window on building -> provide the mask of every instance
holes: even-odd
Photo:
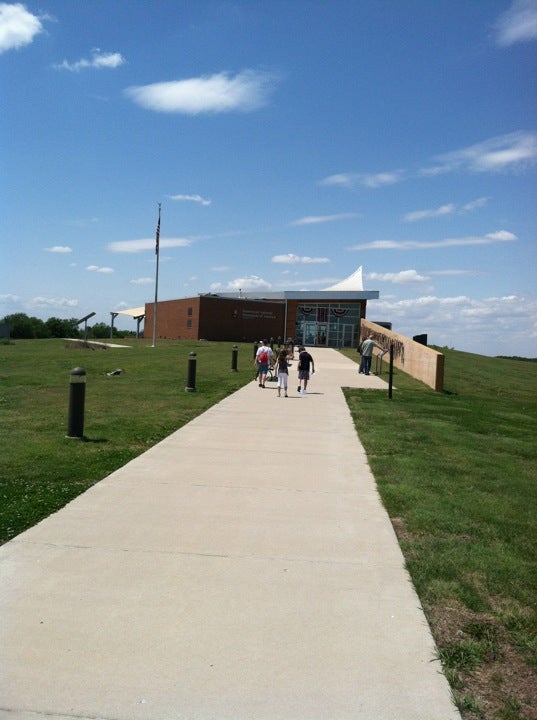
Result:
[[[194,315],[193,314],[193,309],[192,307],[188,307],[187,311],[187,315],[190,316]]]
[[[193,320],[189,319],[187,321],[187,328],[192,328],[192,321]]]

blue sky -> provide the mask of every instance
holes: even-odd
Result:
[[[162,214],[158,296],[163,300],[222,290],[322,290],[363,267],[364,289],[380,291],[380,299],[368,303],[368,319],[392,322],[394,330],[410,336],[427,332],[430,343],[488,355],[504,354],[537,357],[537,90],[537,0],[270,0],[43,0],[22,3],[0,3],[1,137],[2,142],[0,317],[19,311],[39,317],[80,317],[96,311],[94,321],[109,323],[110,312],[151,303],[155,293],[155,230],[160,202]],[[135,321],[119,317],[116,326],[135,330]]]

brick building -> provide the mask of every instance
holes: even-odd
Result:
[[[291,338],[297,343],[312,346],[341,347],[356,347],[359,341],[360,323],[366,316],[367,300],[379,298],[379,291],[364,291],[362,285],[362,267],[345,280],[325,290],[316,291],[249,292],[202,294],[193,297],[157,302],[156,337],[172,339],[203,339],[219,341],[246,342],[258,340],[263,337],[284,339]],[[144,338],[153,337],[155,303],[145,303]]]

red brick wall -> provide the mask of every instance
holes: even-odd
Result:
[[[284,311],[284,305],[279,303],[236,299],[227,299],[202,296],[200,300],[200,314],[199,337],[214,340],[254,341],[264,338],[277,337],[283,333]]]
[[[198,328],[200,308],[199,296],[185,299],[165,301],[158,301],[156,338],[179,339],[198,339]],[[144,338],[152,338],[153,334],[154,314],[154,303],[147,303],[145,309]],[[188,309],[192,307],[192,315],[188,314]],[[188,320],[192,320],[191,327],[188,327]]]
[[[185,299],[158,302],[157,312],[157,337],[172,339],[199,339],[237,341],[255,341],[261,339],[281,336],[283,331],[285,307],[282,303],[220,298],[208,296],[199,296]],[[153,334],[153,317],[154,303],[145,305],[146,314],[144,328],[144,337],[151,339]],[[192,308],[192,315],[188,315],[188,308]],[[192,327],[187,327],[190,319]]]

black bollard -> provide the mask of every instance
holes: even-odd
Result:
[[[66,437],[72,439],[83,439],[85,394],[86,382],[86,372],[83,368],[77,367],[72,370],[70,374],[69,404],[68,417],[68,429]]]
[[[232,349],[231,367],[231,371],[233,372],[237,372],[238,360],[238,348],[235,344]]]
[[[195,383],[196,385],[196,353],[190,351],[189,355],[188,366],[188,372],[187,387],[185,388],[185,392],[195,392],[196,390]]]

